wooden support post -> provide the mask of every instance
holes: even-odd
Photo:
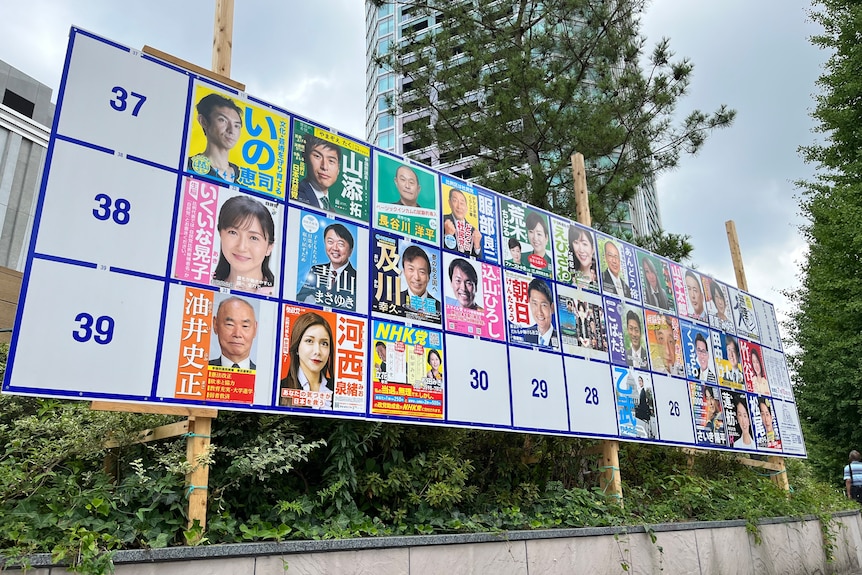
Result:
[[[186,476],[186,483],[188,491],[188,528],[192,527],[195,521],[199,521],[202,531],[206,526],[206,521],[209,467],[207,463],[199,463],[198,459],[209,451],[212,419],[208,417],[189,418],[189,435],[187,439],[187,461],[192,467],[192,471]]]
[[[230,76],[232,48],[232,40],[234,5],[234,0],[216,0],[216,12],[214,26],[212,61],[212,70],[218,74],[228,77]]]
[[[748,286],[746,277],[736,230],[735,224],[732,220],[728,220],[725,224],[732,261],[736,277],[738,287],[748,292]],[[769,456],[768,461],[773,467],[766,468],[774,472],[771,478],[773,482],[783,489],[789,492],[789,481],[787,476],[784,458],[779,456]],[[750,465],[747,460],[743,463]]]
[[[602,440],[601,486],[604,492],[613,497],[618,498],[619,504],[623,504],[619,458],[619,442],[615,440]],[[587,226],[591,226],[591,217],[585,169],[584,155],[578,152],[571,156],[576,207],[577,222]]]

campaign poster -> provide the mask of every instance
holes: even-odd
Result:
[[[578,287],[598,291],[598,269],[596,259],[596,245],[594,233],[588,228],[557,217],[552,217],[551,222],[555,257],[557,281]]]
[[[794,401],[794,397],[785,356],[781,353],[762,347],[761,349],[768,379],[770,392],[773,398],[782,399],[786,401]]]
[[[375,353],[383,355],[373,373],[371,413],[377,415],[393,415],[433,419],[444,419],[444,373],[442,336],[439,331],[374,320],[372,337]]]
[[[563,285],[557,285],[557,306],[560,323],[561,342],[564,354],[608,361],[608,343],[607,328],[602,297],[600,295],[582,291]]]
[[[442,221],[443,248],[460,254],[493,263],[499,263],[497,252],[496,198],[490,193],[470,183],[445,175],[441,175],[442,209],[443,216]]]
[[[644,328],[644,319],[643,310],[637,306],[625,303],[620,314],[620,318],[624,326],[623,334],[623,340],[625,351],[625,363],[631,368],[649,370],[648,354],[646,339],[646,331]]]
[[[720,393],[727,431],[729,445],[735,449],[755,450],[756,446],[748,398],[745,392],[721,389]]]
[[[718,387],[703,384],[699,382],[689,381],[689,388],[695,426],[695,437],[698,444],[718,445],[726,447],[728,443],[723,407]]]
[[[242,192],[191,178],[184,178],[178,217],[176,249],[173,277],[185,281],[207,284],[221,288],[270,296],[278,296],[276,281],[280,276],[281,248],[284,239],[275,237],[282,229],[282,206],[275,201],[259,199]]]
[[[501,242],[505,245],[504,263],[506,267],[546,278],[553,278],[553,263],[551,251],[551,239],[548,215],[522,203],[506,199],[500,199]]]
[[[758,344],[739,339],[743,374],[745,377],[745,382],[747,391],[761,395],[772,395],[766,373],[766,368],[761,348]]]
[[[288,164],[287,147],[289,128],[289,118],[269,108],[254,104],[233,94],[218,89],[206,83],[196,82],[194,87],[193,102],[190,113],[188,142],[186,148],[186,171],[198,177],[209,179],[223,186],[239,186],[281,199],[285,197]]]
[[[732,334],[736,332],[733,318],[727,286],[708,276],[702,274],[701,278],[706,301],[709,323],[710,327]]]
[[[775,415],[780,422],[782,433],[782,449],[785,454],[805,455],[806,452],[795,403],[774,400],[773,404],[776,410]]]
[[[718,383],[710,333],[707,327],[685,321],[680,321],[681,326],[683,355],[687,377],[708,383]]]
[[[277,406],[359,413],[365,412],[366,394],[365,374],[366,370],[367,320],[357,317],[295,305],[285,304],[282,308],[282,323]]]
[[[778,423],[773,405],[773,401],[768,397],[762,396],[751,395],[749,404],[754,423],[757,447],[761,449],[776,451],[781,451],[782,447],[782,441]]]
[[[597,234],[602,292],[619,298],[640,299],[639,289],[633,290],[630,282],[633,273],[636,282],[636,262],[629,262],[626,258],[626,253],[629,253],[629,257],[634,258],[634,250],[623,249],[623,242],[601,234]]]
[[[370,216],[371,191],[370,182],[370,149],[366,145],[315,126],[296,118],[294,122],[291,153],[292,157],[289,198],[315,209],[327,211],[336,215],[367,222]]]
[[[658,437],[657,421],[655,417],[655,403],[652,385],[652,378],[648,372],[620,366],[613,366],[613,376],[620,436],[647,439],[653,439]]]
[[[330,217],[306,210],[292,210],[292,216],[288,224],[288,245],[296,247],[295,257],[289,258],[287,264],[285,297],[298,302],[343,310],[367,312],[367,283],[364,272],[368,269],[368,231],[347,221],[336,220]],[[363,272],[357,280],[357,269]]]
[[[639,303],[641,302],[641,296],[636,249],[633,245],[623,242],[619,242],[623,253],[623,260],[621,263],[622,275],[625,279],[625,283],[630,287],[630,293],[629,298],[635,300]]]
[[[672,282],[669,265],[665,260],[642,250],[636,250],[640,271],[642,299],[644,305],[652,308],[676,314],[675,300],[672,287]]]
[[[444,252],[443,259],[445,274],[443,281],[445,323],[447,331],[471,336],[486,337],[497,340],[504,340],[502,288],[500,269],[495,266]],[[485,287],[487,283],[489,288],[487,294]]]
[[[759,341],[759,331],[752,297],[743,291],[730,287],[729,289],[731,309],[732,309],[735,323],[736,333],[740,336],[753,341]]]
[[[412,238],[439,246],[440,240],[438,225],[440,213],[437,176],[426,168],[374,151],[375,171],[375,226]]]
[[[778,323],[774,308],[770,303],[758,299],[754,299],[757,322],[760,329],[760,343],[776,350],[782,350],[782,346],[778,327]]]
[[[740,351],[739,339],[731,334],[713,331],[712,336],[715,361],[719,383],[723,386],[739,390],[745,390],[746,388]]]
[[[176,377],[175,398],[243,404],[253,403],[255,393],[258,316],[260,317],[259,301],[252,298],[246,299],[233,295],[213,292],[209,290],[187,287],[184,296],[178,367]]]
[[[673,262],[669,262],[668,265],[670,272],[671,282],[671,286],[673,293],[674,302],[679,316],[683,317],[687,317],[687,313],[688,303],[684,278],[685,269]]]
[[[687,304],[686,307],[680,309],[680,315],[696,321],[708,323],[708,317],[703,287],[699,274],[690,269],[682,269]]]
[[[611,362],[616,364],[623,365],[627,365],[627,356],[625,343],[627,315],[627,309],[625,304],[617,300],[608,298],[605,302],[607,325],[608,346]]]
[[[549,350],[559,351],[560,347],[559,335],[556,326],[555,300],[551,283],[539,277],[532,278],[506,269],[505,274],[506,316],[510,343],[530,345]]]
[[[372,284],[372,310],[380,313],[410,321],[415,320],[441,325],[442,310],[441,299],[441,251],[381,232],[373,231]]]
[[[653,371],[681,377],[685,377],[685,369],[683,363],[680,325],[677,317],[647,309],[644,310],[648,345],[650,352],[650,361]]]

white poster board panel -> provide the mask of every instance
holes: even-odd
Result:
[[[656,401],[656,411],[659,427],[659,438],[664,441],[694,444],[693,419],[690,403],[688,381],[663,375],[653,374],[653,388]]]
[[[74,45],[62,100],[58,134],[108,148],[113,151],[142,158],[175,169],[180,158],[190,77],[143,58],[139,52],[129,52],[111,47],[78,31],[74,37]]]
[[[608,364],[571,357],[564,357],[571,427],[571,431],[589,434],[617,435],[618,431],[616,421],[614,396],[610,373],[610,368]]]
[[[166,271],[177,174],[81,146],[57,140],[54,145],[51,165],[39,227],[36,251],[40,253],[162,276]]]
[[[510,347],[509,358],[511,377],[513,424],[517,427],[542,430],[569,431],[565,381],[561,356],[529,349]]]
[[[504,426],[510,426],[512,422],[511,414],[507,347],[503,344],[449,334],[445,334],[445,343],[447,366],[448,420],[452,421]]]
[[[144,398],[150,395],[159,328],[160,314],[153,312],[162,300],[163,284],[154,280],[42,260],[34,260],[29,276],[28,288],[18,335],[13,373],[6,379],[17,387],[64,391],[70,390],[126,397],[134,396]]]

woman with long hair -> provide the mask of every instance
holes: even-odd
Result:
[[[320,397],[322,401],[313,407],[320,409],[332,409],[332,390],[334,355],[332,348],[334,341],[331,328],[326,320],[316,312],[307,312],[297,318],[291,331],[289,350],[290,363],[287,376],[281,380],[279,405],[294,406],[293,395],[283,390],[302,390],[321,393]]]
[[[213,274],[214,285],[271,296],[274,284],[274,275],[269,266],[270,257],[274,246],[275,225],[270,211],[260,202],[248,196],[240,195],[227,199],[219,213],[217,227],[221,244],[218,263]]]

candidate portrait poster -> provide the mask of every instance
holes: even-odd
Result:
[[[198,177],[205,178],[225,186],[238,186],[281,199],[285,197],[288,169],[287,144],[290,128],[288,118],[272,109],[249,101],[197,80],[193,90],[193,104],[190,111],[189,132],[186,148],[186,171]]]
[[[723,386],[745,391],[746,387],[742,363],[742,357],[740,353],[740,342],[738,338],[728,333],[712,331],[712,336],[715,361],[719,383]]]
[[[315,209],[324,210],[335,215],[367,222],[370,216],[371,197],[370,176],[370,148],[364,144],[296,119],[294,123],[291,151],[290,199]]]
[[[655,417],[655,403],[652,385],[652,378],[647,371],[637,370],[622,366],[613,366],[614,387],[619,428],[619,434],[624,437],[632,437],[648,439],[658,438],[657,421]]]
[[[705,295],[709,321],[710,326],[714,329],[718,329],[731,334],[735,334],[735,327],[729,294],[727,286],[706,275],[701,276],[703,290]]]
[[[602,299],[600,295],[587,292],[563,285],[559,285],[557,289],[557,307],[560,320],[560,330],[562,347],[565,354],[608,361],[608,347],[607,326]]]
[[[607,295],[611,295],[621,299],[640,300],[640,290],[637,279],[637,265],[635,251],[631,246],[604,234],[596,234],[597,236],[602,292]]]
[[[279,382],[276,405],[282,407],[361,413],[365,411],[366,395],[365,372],[368,359],[366,355],[368,325],[366,320],[349,315],[287,304],[282,306],[282,328],[280,342]]]
[[[496,218],[497,212],[497,202],[495,196],[482,188],[447,175],[441,175],[441,186],[443,222],[442,227],[443,248],[491,263],[499,264],[498,249],[498,239]]]
[[[756,441],[758,449],[773,451],[781,451],[782,447],[782,441],[778,421],[775,415],[774,403],[770,398],[763,396],[749,395],[751,411],[753,418],[756,436]]]
[[[504,265],[509,268],[546,278],[553,278],[553,265],[549,219],[547,215],[521,202],[500,198],[500,225],[501,241],[505,246]]]
[[[182,320],[180,332],[176,379],[175,398],[242,404],[254,403],[258,356],[257,333],[261,302],[254,298],[245,298],[230,294],[215,292],[203,288],[185,287],[181,307]]]
[[[367,312],[368,286],[366,271],[368,267],[368,231],[345,220],[338,220],[310,211],[294,209],[288,223],[288,245],[296,247],[295,257],[286,258],[286,276],[285,298],[299,302],[350,311]]]
[[[763,358],[763,352],[760,345],[739,338],[742,366],[742,370],[745,377],[746,390],[752,393],[763,395],[773,395],[770,388],[766,370],[766,364]]]
[[[753,420],[751,416],[748,397],[745,392],[721,389],[720,394],[728,437],[728,444],[735,449],[741,449],[756,450],[756,444],[754,439]]]
[[[173,277],[181,280],[267,296],[278,296],[276,283],[281,274],[281,238],[283,206],[275,201],[261,199],[246,193],[209,182],[185,177],[183,181],[178,220]]]
[[[672,287],[672,279],[668,262],[662,258],[641,250],[636,250],[641,282],[642,299],[644,306],[676,314],[675,298]]]
[[[709,383],[718,383],[718,379],[714,359],[711,335],[709,329],[701,325],[686,321],[680,321],[681,327],[683,355],[687,377]]]
[[[445,326],[448,331],[470,336],[483,337],[505,342],[505,331],[503,311],[504,307],[501,271],[498,267],[471,259],[443,252],[443,282]]]
[[[375,151],[374,156],[375,175],[374,180],[375,215],[374,220],[375,226],[411,238],[439,246],[440,240],[440,231],[437,226],[440,213],[437,176],[429,170],[419,165]]]
[[[372,240],[373,253],[371,270],[372,278],[372,310],[396,318],[422,321],[442,326],[441,281],[441,255],[439,250],[395,236],[375,231]]]
[[[595,291],[599,289],[595,236],[591,229],[557,217],[551,217],[551,223],[555,257],[557,281],[571,285]]]
[[[683,362],[681,340],[681,332],[678,318],[677,317],[647,309],[644,312],[648,345],[650,352],[650,362],[653,371],[676,376],[685,377],[685,370]]]
[[[510,343],[515,343],[534,346],[544,349],[558,351],[560,347],[559,335],[556,325],[555,300],[551,284],[542,278],[528,276],[509,270],[505,270],[506,316]]]
[[[375,353],[383,356],[375,361],[377,366],[373,373],[371,414],[402,416],[433,419],[444,419],[445,368],[443,361],[443,342],[441,332],[418,327],[411,327],[396,323],[374,320],[372,324],[372,343],[375,348]]]
[[[699,382],[688,381],[695,426],[695,436],[698,444],[703,444],[727,446],[727,431],[725,423],[723,407],[718,387],[704,384]]]

